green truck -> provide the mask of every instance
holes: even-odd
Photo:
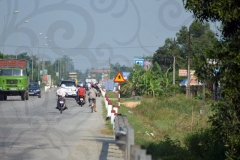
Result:
[[[21,99],[24,100],[28,100],[29,96],[28,90],[29,76],[29,64],[26,60],[14,59],[3,59],[1,60],[0,61],[0,100],[7,100],[7,96],[21,96]]]

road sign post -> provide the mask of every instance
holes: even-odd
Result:
[[[123,77],[122,73],[119,71],[116,75],[114,79],[114,82],[118,82],[118,106],[120,109],[120,83],[122,83],[126,81]]]

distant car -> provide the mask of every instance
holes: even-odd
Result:
[[[36,82],[30,82],[28,86],[29,91],[29,95],[32,96],[38,96],[38,98],[41,98],[41,89],[40,85]]]
[[[64,84],[67,86],[65,88],[67,93],[66,97],[76,97],[77,95],[77,90],[75,81],[69,80],[62,80],[61,83],[61,85]]]

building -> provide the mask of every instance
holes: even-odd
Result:
[[[99,75],[101,75],[102,78],[102,75],[107,76],[108,76],[108,70],[104,69],[92,69],[89,71],[89,75],[91,78],[95,78]]]

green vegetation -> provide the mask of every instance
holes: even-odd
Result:
[[[239,108],[240,98],[239,72],[240,68],[239,52],[240,20],[239,16],[234,16],[232,20],[230,16],[239,14],[236,8],[238,2],[234,1],[227,1],[229,5],[225,5],[224,1],[209,3],[206,1],[198,1],[186,0],[186,8],[192,11],[201,20],[220,20],[223,24],[221,32],[223,37],[220,42],[211,30],[208,23],[202,23],[195,21],[190,25],[189,29],[183,26],[176,35],[178,39],[167,39],[164,45],[158,49],[152,58],[153,66],[145,71],[141,66],[135,65],[132,69],[129,77],[127,81],[121,85],[121,97],[129,98],[127,97],[141,96],[142,104],[133,109],[121,107],[119,113],[128,115],[129,120],[135,131],[135,143],[141,145],[147,149],[154,159],[197,159],[201,160],[206,159],[239,159],[240,155],[240,112]],[[199,114],[202,104],[202,91],[198,89],[191,93],[191,97],[186,98],[185,93],[185,89],[173,84],[173,57],[176,57],[176,70],[187,68],[188,58],[191,58],[191,69],[195,70],[199,81],[204,82],[209,86],[214,86],[216,89],[221,83],[221,99],[216,99],[216,95],[211,88],[206,87],[205,97],[208,98],[214,97],[214,103],[208,100],[204,109],[205,113],[204,116]],[[175,75],[177,85],[183,78]],[[189,52],[191,52],[191,57],[187,57]],[[233,24],[233,30],[230,29]]]
[[[212,48],[208,48],[203,56],[199,58],[199,62],[197,65],[198,74],[202,76],[202,79],[212,81],[215,85],[216,88],[220,82],[223,87],[222,94],[223,96],[221,100],[213,106],[215,114],[210,117],[211,127],[210,135],[212,135],[215,147],[224,144],[225,148],[220,148],[218,153],[225,155],[224,159],[239,159],[240,155],[240,111],[239,107],[240,97],[240,84],[239,86],[240,79],[239,75],[240,63],[239,54],[240,48],[239,44],[240,40],[240,20],[239,1],[235,0],[226,0],[212,1],[204,0],[200,1],[196,0],[184,0],[185,8],[190,11],[193,12],[195,17],[202,22],[206,21],[221,22],[221,27],[219,30],[222,35],[219,36],[220,40],[215,40]],[[212,65],[207,64],[207,59],[215,60],[216,64]]]
[[[194,159],[194,157],[197,159],[206,159],[206,157],[201,157],[201,155],[195,154],[201,146],[199,145],[192,145],[196,143],[200,144],[197,138],[193,139],[198,135],[202,135],[202,131],[210,128],[210,124],[207,122],[210,115],[212,115],[211,106],[212,101],[209,99],[205,107],[205,114],[200,116],[200,111],[202,108],[202,101],[198,99],[188,98],[182,94],[178,94],[171,97],[152,98],[146,97],[142,97],[141,104],[134,108],[128,108],[122,105],[119,110],[119,114],[120,113],[127,116],[131,125],[134,129],[135,133],[135,144],[141,145],[142,147],[147,149],[147,152],[153,156],[153,159]],[[117,103],[117,101],[112,101],[113,103]],[[112,129],[112,126],[109,126],[109,129]],[[130,98],[128,101],[133,101]],[[125,99],[127,102],[127,98]],[[179,158],[184,157],[186,158]]]
[[[106,93],[109,99],[110,98],[118,98],[118,93],[110,91],[107,91]]]

